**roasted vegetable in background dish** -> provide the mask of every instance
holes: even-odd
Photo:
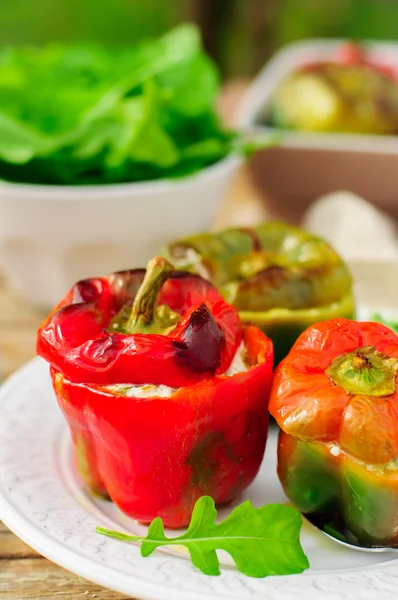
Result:
[[[238,308],[242,321],[256,324],[273,340],[276,363],[283,358],[302,331],[315,322],[340,316],[352,317],[354,313],[354,302],[351,289],[352,281],[347,266],[339,256],[325,241],[298,228],[278,222],[267,222],[252,228],[234,228],[215,233],[207,233],[172,242],[167,249],[167,255],[173,263],[182,268],[200,274],[210,280],[221,292],[226,300]]]
[[[217,290],[207,281],[195,275],[177,271],[162,257],[150,262],[147,269],[117,273],[106,278],[85,280],[76,284],[61,303],[44,322],[38,333],[37,352],[49,362],[55,391],[70,428],[75,447],[78,469],[84,481],[94,492],[111,498],[125,513],[142,522],[149,522],[159,515],[167,527],[182,527],[188,523],[196,500],[203,495],[210,495],[218,504],[230,501],[249,485],[257,473],[263,457],[268,427],[268,395],[272,377],[273,357],[272,342],[255,326],[242,326],[236,309],[225,302]]]
[[[286,494],[296,507],[319,525],[331,526],[349,539],[363,545],[390,545],[398,543],[398,394],[397,386],[398,360],[398,336],[390,329],[379,323],[335,319],[314,325],[301,335],[289,354],[276,371],[270,401],[270,411],[281,428],[278,449],[278,473]]]
[[[292,72],[281,82],[274,95],[271,105],[271,123],[277,127],[318,132],[338,132],[372,134],[398,134],[398,83],[389,69],[370,64],[361,49],[351,46],[343,47],[336,62],[322,62],[306,65]]]

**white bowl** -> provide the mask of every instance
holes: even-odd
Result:
[[[82,278],[100,276],[118,270],[145,266],[147,261],[159,252],[168,241],[206,229],[216,214],[230,182],[241,161],[237,156],[230,156],[190,177],[175,180],[90,186],[52,186],[12,183],[0,181],[0,267],[16,290],[31,302],[46,308],[53,306],[60,300],[72,284]]]

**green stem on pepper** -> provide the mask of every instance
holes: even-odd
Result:
[[[398,370],[398,360],[390,357],[378,351],[372,346],[359,348],[353,352],[344,353],[336,357],[332,362],[326,371],[326,373],[335,384],[340,386],[347,392],[353,394],[362,394],[370,396],[382,396],[395,393],[396,386],[395,381]]]
[[[110,327],[111,331],[117,331],[128,335],[140,333],[143,334],[162,334],[168,329],[175,326],[180,319],[180,315],[172,310],[166,305],[157,306],[157,303],[160,291],[163,285],[167,280],[174,268],[164,257],[157,257],[149,261],[144,279],[131,306],[123,307],[119,313],[112,320]]]

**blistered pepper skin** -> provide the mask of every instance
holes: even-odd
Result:
[[[281,428],[278,444],[278,474],[286,495],[299,510],[318,523],[334,523],[341,532],[364,546],[398,544],[398,396],[396,384],[398,368],[398,337],[392,330],[378,323],[360,323],[343,319],[337,319],[314,325],[301,335],[289,354],[276,371],[270,399],[270,411]]]
[[[299,335],[313,323],[338,317],[353,318],[355,311],[351,275],[345,263],[327,242],[301,229],[280,222],[267,222],[251,228],[233,228],[215,233],[207,233],[190,237],[174,242],[167,247],[166,254],[170,260],[185,269],[208,278],[221,292],[224,298],[238,309],[242,322],[255,324],[273,341],[276,365],[284,358]]]
[[[181,319],[177,327],[166,335],[136,333],[128,336],[110,329],[112,321],[122,308],[133,300],[144,278],[145,269],[117,273],[105,278],[85,280],[77,283],[63,300],[45,320],[38,332],[37,353],[74,382],[104,384],[123,382],[129,383],[129,373],[134,373],[134,384],[147,383],[182,386],[224,371],[228,366],[241,340],[241,324],[236,310],[225,302],[215,288],[207,281],[184,272],[172,272],[160,291],[157,303],[177,312]],[[214,365],[202,361],[214,355]],[[206,348],[206,356],[201,352],[201,348]],[[218,331],[222,334],[216,340]]]
[[[256,326],[242,326],[237,310],[226,302],[212,284],[198,276],[176,271],[163,257],[151,260],[147,270],[128,271],[105,278],[88,280],[77,283],[44,322],[38,333],[37,351],[50,363],[53,384],[59,404],[68,422],[75,450],[77,468],[83,481],[95,494],[112,499],[123,512],[141,522],[147,523],[160,516],[167,527],[176,528],[188,525],[196,499],[203,495],[211,495],[217,503],[228,503],[250,484],[257,473],[263,457],[268,432],[268,401],[273,369],[273,344]],[[151,392],[144,398],[134,386],[151,385]],[[228,372],[235,355],[241,363],[233,375]],[[166,394],[159,393],[156,386],[167,386]]]
[[[179,389],[171,397],[137,398],[118,395],[100,387],[70,382],[59,372],[52,368],[54,387],[61,408],[68,422],[75,445],[77,467],[84,481],[94,493],[110,497],[123,512],[141,522],[148,523],[160,515],[166,527],[179,528],[188,524],[196,500],[203,495],[211,495],[217,504],[224,504],[234,499],[252,482],[258,471],[263,457],[268,432],[268,410],[267,401],[272,375],[273,351],[271,342],[256,327],[248,326],[244,328],[243,338],[251,368],[247,371],[229,377],[222,376]]]

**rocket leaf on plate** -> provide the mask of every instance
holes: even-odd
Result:
[[[220,575],[219,559],[215,550],[223,550],[230,554],[240,572],[251,577],[265,577],[271,575],[284,575],[301,573],[309,567],[308,560],[300,544],[300,533],[302,522],[300,512],[293,508],[279,504],[272,504],[254,508],[250,501],[246,501],[233,510],[227,518],[219,524],[215,523],[217,512],[212,498],[204,495],[196,502],[189,527],[185,533],[178,537],[166,538],[162,521],[158,516],[149,526],[147,536],[143,538],[113,531],[99,527],[95,530],[100,534],[126,542],[141,542],[141,556],[148,557],[158,546],[183,545],[188,549],[193,564],[206,575]]]

